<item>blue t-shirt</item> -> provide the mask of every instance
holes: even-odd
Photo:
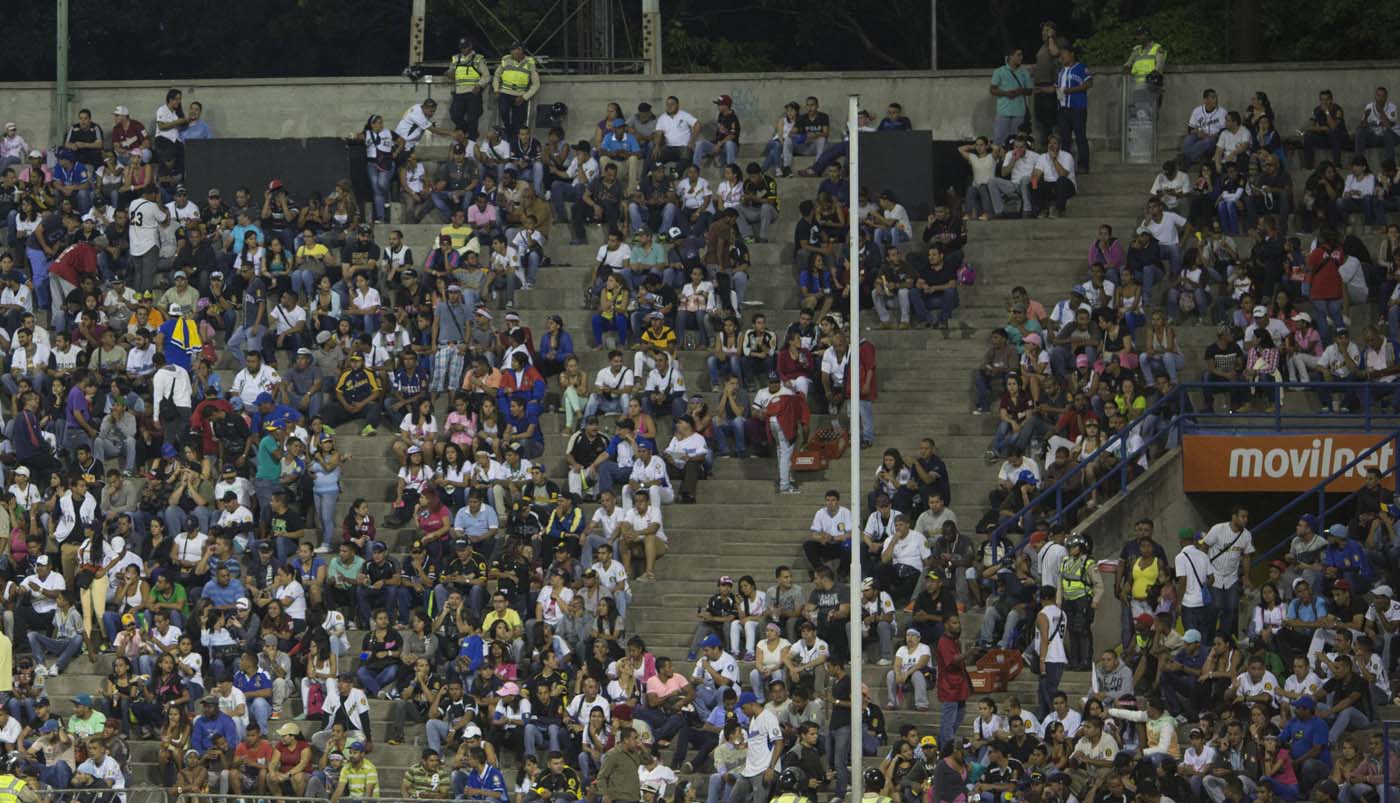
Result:
[[[525,413],[518,417],[509,412],[505,413],[505,419],[508,425],[517,433],[524,433],[530,425],[534,425],[534,432],[530,439],[534,443],[543,443],[543,434],[539,419],[539,414],[533,411],[527,406]]]
[[[261,671],[255,671],[251,677],[240,670],[233,674],[233,683],[234,687],[245,693],[261,691],[272,687],[272,682],[268,675]]]
[[[483,536],[492,529],[499,529],[499,518],[493,507],[484,503],[474,516],[467,505],[460,508],[454,516],[453,525],[454,529],[460,530],[466,537],[476,537]]]
[[[508,794],[503,775],[500,769],[491,765],[485,765],[479,770],[473,770],[468,773],[466,787],[479,790],[488,790],[499,793],[499,803],[508,803]]]
[[[1061,92],[1066,89],[1079,87],[1093,77],[1085,64],[1077,62],[1068,67],[1062,67],[1057,78],[1057,86]],[[1087,109],[1088,103],[1088,92],[1076,92],[1078,93],[1064,95],[1060,103],[1061,107],[1076,109]]]
[[[204,598],[210,600],[217,608],[232,607],[239,598],[249,596],[240,580],[232,578],[227,586],[220,586],[216,580],[211,579],[204,585],[202,593]]]
[[[1295,761],[1315,746],[1322,747],[1317,758],[1330,767],[1332,763],[1329,744],[1329,730],[1325,722],[1315,715],[1305,722],[1296,717],[1285,724],[1280,736],[1280,741],[1289,747],[1290,755]]]
[[[1287,618],[1305,622],[1309,622],[1319,620],[1327,615],[1327,607],[1326,602],[1323,598],[1315,596],[1310,604],[1304,605],[1296,598],[1289,602],[1287,609]]]

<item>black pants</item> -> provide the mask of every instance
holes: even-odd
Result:
[[[702,766],[718,744],[718,734],[687,725],[678,732],[675,741],[675,750],[672,766],[678,768],[686,762],[688,753],[692,747],[697,751],[692,764],[698,768]]]
[[[1092,623],[1093,619],[1092,596],[1087,596],[1077,599],[1063,601],[1068,625],[1066,642],[1069,666],[1076,668],[1088,666],[1092,662],[1093,654]]]
[[[1062,177],[1052,182],[1041,180],[1033,192],[1033,197],[1037,211],[1046,210],[1052,203],[1056,212],[1060,214],[1064,214],[1067,201],[1077,193],[1074,183],[1066,178]]]
[[[519,129],[527,124],[529,101],[517,104],[518,96],[502,93],[498,95],[499,122],[506,129],[508,136],[515,137]]]
[[[1087,134],[1087,108],[1060,107],[1058,110],[1057,125],[1061,147],[1066,150],[1070,150],[1070,140],[1072,136],[1075,144],[1076,171],[1086,173],[1090,170],[1090,152]]]
[[[1340,164],[1343,150],[1353,148],[1353,142],[1344,124],[1324,132],[1305,132],[1303,139],[1303,166],[1308,169],[1314,168],[1315,151],[1320,148],[1331,150],[1331,161],[1335,164]]]
[[[482,93],[469,91],[464,93],[453,93],[449,112],[451,120],[456,128],[465,132],[470,139],[477,140],[479,121],[483,112]]]
[[[1058,103],[1055,93],[1033,95],[1033,112],[1036,124],[1039,131],[1039,145],[1038,150],[1043,152],[1045,143],[1050,135],[1055,130],[1058,112]],[[1053,85],[1044,84],[1045,88]]]
[[[687,501],[693,501],[701,474],[702,468],[701,462],[693,460],[688,460],[682,469],[669,464],[667,466],[668,473],[673,480],[680,480],[680,499]]]
[[[823,543],[809,539],[803,543],[803,552],[813,570],[826,565],[833,560],[838,561],[841,571],[846,573],[849,569],[851,558],[849,550],[840,544],[832,543]]]
[[[601,219],[594,211],[593,207],[581,200],[574,203],[570,215],[571,234],[576,239],[581,240],[585,239],[585,222],[602,222],[607,231],[618,227],[620,207],[617,203],[604,202],[599,204],[602,209]]]
[[[163,431],[165,442],[171,444],[178,444],[187,440],[190,430],[191,408],[175,407],[175,414],[162,421]]]

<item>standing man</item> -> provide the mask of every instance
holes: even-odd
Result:
[[[157,186],[153,183],[145,186],[141,191],[141,196],[129,204],[128,213],[129,257],[132,268],[130,287],[139,293],[155,290],[155,277],[158,267],[160,252],[159,227],[169,220],[169,212],[157,201],[158,191]],[[53,300],[55,315],[62,299]]]
[[[739,697],[739,707],[749,720],[746,729],[747,747],[746,760],[729,798],[732,803],[767,803],[770,789],[777,773],[777,769],[784,753],[784,741],[778,717],[772,709],[766,707],[752,691],[745,691]]]
[[[1092,625],[1094,613],[1103,594],[1103,583],[1100,578],[1096,563],[1088,553],[1088,540],[1077,533],[1067,541],[1068,554],[1060,559],[1058,604],[1064,608],[1069,624],[1069,667],[1077,672],[1089,669],[1092,658]]]
[[[1124,70],[1131,76],[1132,84],[1131,107],[1135,108],[1135,113],[1140,114],[1145,110],[1148,116],[1154,119],[1161,100],[1162,87],[1161,74],[1165,67],[1166,53],[1161,44],[1152,40],[1149,29],[1145,26],[1141,26],[1136,31],[1137,42],[1130,52],[1128,60],[1123,64]],[[1156,79],[1148,80],[1154,74],[1158,75]]]
[[[595,778],[603,803],[641,803],[641,790],[639,770],[644,762],[646,754],[636,730],[631,727],[623,727],[618,732],[615,746],[604,755],[601,766]]]
[[[1036,125],[1039,130],[1039,140],[1043,145],[1055,130],[1057,115],[1057,108],[1055,84],[1059,65],[1060,51],[1055,22],[1048,20],[1041,23],[1041,32],[1042,44],[1037,51],[1034,66],[1031,73],[1035,86],[1035,95],[1033,107]]]
[[[1036,619],[1037,647],[1036,658],[1039,662],[1040,674],[1038,693],[1041,718],[1048,717],[1052,709],[1053,700],[1066,667],[1067,659],[1064,643],[1064,635],[1066,631],[1066,616],[1056,603],[1057,589],[1052,586],[1042,586],[1040,592],[1042,607]]]
[[[1233,637],[1237,635],[1236,628],[1242,588],[1247,581],[1248,555],[1255,552],[1251,532],[1247,527],[1249,512],[1245,507],[1237,505],[1232,511],[1230,519],[1215,525],[1208,531],[1203,542],[1210,562],[1210,571],[1213,576],[1211,591],[1213,611],[1207,614],[1213,623],[1211,633],[1224,633]]]
[[[1061,68],[1058,72],[1055,91],[1058,103],[1057,126],[1060,141],[1068,147],[1072,134],[1074,138],[1076,172],[1082,174],[1089,172],[1090,152],[1086,129],[1088,104],[1088,92],[1093,86],[1093,77],[1086,65],[1079,61],[1073,44],[1066,43],[1059,48]]]
[[[498,97],[499,124],[509,132],[514,132],[528,124],[528,103],[540,90],[540,80],[535,59],[526,56],[522,42],[514,42],[507,56],[502,57],[493,79],[493,87]]]
[[[971,681],[965,667],[967,656],[960,644],[961,626],[959,617],[955,615],[945,619],[943,632],[938,641],[934,653],[937,674],[936,693],[941,706],[939,739],[941,744],[951,744],[962,725],[966,711],[966,703],[971,691]]]
[[[1024,56],[1021,48],[1012,48],[1006,58],[1005,63],[994,72],[991,81],[990,92],[996,99],[996,113],[992,141],[995,147],[1006,148],[1011,137],[1018,133],[1030,117],[1030,98],[1036,93],[1030,71],[1022,65]]]
[[[446,74],[453,86],[451,103],[449,111],[450,118],[457,129],[465,132],[470,140],[478,140],[478,124],[483,112],[482,92],[491,84],[491,74],[484,57],[474,50],[474,44],[469,37],[464,36],[459,39],[459,53],[450,61]]]
[[[1207,554],[1197,546],[1197,533],[1191,527],[1182,527],[1177,535],[1183,547],[1174,560],[1175,582],[1177,586],[1176,598],[1179,603],[1183,629],[1196,629],[1208,640],[1213,637],[1213,625],[1212,610],[1206,605],[1205,598],[1214,582],[1212,564]],[[1211,635],[1204,632],[1211,627]]]

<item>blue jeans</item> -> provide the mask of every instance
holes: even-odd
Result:
[[[339,495],[339,490],[328,492],[318,492],[314,493],[316,510],[320,521],[322,533],[321,544],[327,547],[331,545],[336,529],[335,513]]]
[[[78,636],[63,640],[52,638],[32,631],[27,634],[30,648],[36,662],[42,663],[46,653],[56,655],[56,660],[53,665],[60,674],[80,652],[83,646],[82,638]]]
[[[722,154],[724,166],[737,163],[739,147],[736,141],[730,140],[718,145],[711,141],[701,141],[696,145],[692,162],[694,166],[701,167],[704,159],[718,152]]]
[[[628,203],[628,217],[631,229],[634,233],[646,228],[650,228],[651,208],[635,203]],[[677,209],[675,204],[667,203],[661,209],[658,228],[652,229],[653,233],[666,233],[674,224]]]
[[[1156,372],[1164,370],[1174,386],[1177,382],[1178,372],[1184,365],[1184,356],[1177,352],[1166,352],[1160,355],[1140,354],[1140,367],[1143,374],[1145,383],[1149,386],[1154,385]]]
[[[1053,710],[1052,702],[1054,694],[1059,690],[1059,686],[1066,667],[1065,663],[1046,662],[1044,671],[1039,678],[1037,694],[1040,707],[1040,715],[1043,720]]]
[[[1231,588],[1225,589],[1212,586],[1212,605],[1213,611],[1211,616],[1214,627],[1211,635],[1217,632],[1230,634],[1232,636],[1237,636],[1237,623],[1243,583],[1238,581]],[[1206,635],[1203,631],[1203,644]]]
[[[386,207],[389,196],[393,172],[380,170],[371,163],[367,167],[367,172],[373,193],[374,213],[376,221],[388,221]]]
[[[1195,629],[1202,634],[1202,643],[1209,643],[1209,637],[1206,629],[1213,624],[1213,608],[1204,606],[1196,607],[1188,607],[1184,605],[1181,608],[1181,615],[1183,630]]]
[[[992,139],[992,144],[1006,148],[1008,142],[1019,130],[1025,119],[1025,115],[1005,116],[999,115],[995,117]]]
[[[41,310],[51,307],[51,296],[48,279],[49,267],[51,261],[42,249],[32,248],[26,248],[25,252],[30,265],[34,292],[34,309]]]
[[[268,332],[265,326],[256,327],[240,326],[229,336],[227,343],[228,350],[232,352],[241,367],[246,366],[246,351],[252,351],[262,352],[262,338]]]
[[[746,419],[742,418],[735,418],[722,422],[716,419],[714,428],[715,450],[721,456],[732,454],[741,456],[747,454],[747,448],[745,431]]]
[[[729,356],[722,361],[719,357],[712,355],[707,358],[707,365],[712,388],[718,390],[721,386],[721,367],[723,367],[725,376],[741,377],[741,362],[738,355]]]
[[[581,200],[583,196],[583,187],[564,181],[556,181],[551,185],[550,194],[550,201],[553,208],[555,222],[567,220],[565,209],[566,203],[571,203]]]
[[[1368,728],[1371,720],[1356,707],[1350,707],[1334,715],[1329,731],[1330,741],[1334,744],[1340,744],[1343,737],[1348,730],[1356,730]],[[1324,718],[1331,716],[1329,707],[1320,705],[1317,709],[1317,716]]]
[[[374,697],[385,687],[391,685],[397,677],[398,669],[398,663],[393,663],[376,672],[365,666],[359,668],[356,674],[368,696]]]
[[[966,713],[966,701],[961,702],[942,702],[940,718],[940,743],[950,743],[961,726]]]
[[[618,348],[625,346],[628,341],[628,333],[629,329],[627,316],[622,313],[615,313],[610,321],[606,319],[600,314],[593,314],[592,321],[593,345],[602,345],[604,331],[613,331],[616,335]]]
[[[1315,324],[1324,343],[1331,343],[1332,333],[1335,328],[1344,326],[1341,299],[1310,299],[1315,309]]]

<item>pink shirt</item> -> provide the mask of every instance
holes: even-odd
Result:
[[[651,677],[646,683],[646,690],[649,695],[654,694],[659,698],[664,698],[688,686],[688,680],[679,673],[673,673],[670,680],[663,682],[658,675]]]
[[[479,209],[476,204],[472,204],[467,209],[466,217],[469,224],[475,228],[493,228],[498,220],[497,209],[495,206],[488,204],[484,210]]]

